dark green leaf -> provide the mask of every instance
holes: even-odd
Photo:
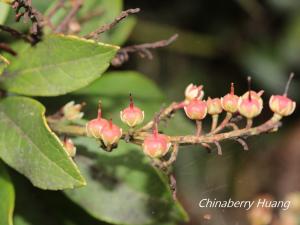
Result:
[[[53,190],[71,188],[85,185],[85,182],[73,161],[68,156],[57,137],[49,128],[45,122],[45,116],[44,118],[45,109],[40,103],[32,99],[23,97],[9,97],[0,102],[0,157],[9,165],[24,175],[36,186],[43,189],[49,189]]]
[[[10,171],[15,188],[16,196],[16,206],[14,212],[14,225],[83,225],[108,225],[94,219],[86,213],[79,207],[73,203],[60,192],[56,191],[48,191],[40,190],[34,187],[23,177],[13,171]]]
[[[129,144],[120,143],[118,149],[111,153],[107,153],[99,149],[99,143],[92,139],[88,138],[78,138],[74,141],[77,145],[80,154],[76,159],[76,161],[87,180],[88,185],[83,188],[66,191],[67,196],[82,207],[89,213],[96,218],[115,224],[134,224],[138,225],[149,224],[160,224],[170,221],[181,221],[186,219],[186,214],[178,203],[173,200],[167,184],[153,168],[141,151],[141,149]]]

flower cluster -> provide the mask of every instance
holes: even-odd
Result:
[[[99,103],[97,118],[91,120],[86,124],[85,128],[79,127],[75,129],[81,135],[86,135],[100,140],[103,148],[107,151],[111,151],[116,148],[120,139],[136,144],[142,147],[144,153],[157,162],[161,162],[160,167],[166,167],[172,164],[176,158],[178,149],[180,145],[194,145],[199,144],[211,150],[211,145],[216,145],[219,154],[223,154],[219,142],[226,139],[231,139],[237,141],[243,146],[245,150],[249,150],[244,137],[277,130],[280,121],[283,117],[291,115],[295,111],[296,103],[287,96],[288,87],[293,76],[292,73],[286,86],[285,91],[282,95],[272,95],[269,100],[269,107],[274,114],[271,119],[258,126],[253,127],[253,119],[261,114],[264,106],[262,96],[264,91],[255,91],[251,89],[251,77],[248,78],[248,90],[240,96],[235,93],[233,82],[231,84],[229,93],[220,98],[205,97],[203,85],[199,85],[189,84],[184,91],[185,96],[182,102],[174,102],[157,114],[154,119],[143,125],[145,114],[143,110],[135,105],[131,93],[130,98],[129,106],[120,111],[120,120],[129,127],[128,130],[124,131],[110,120],[103,118],[102,113],[101,104]],[[175,112],[182,109],[188,118],[196,122],[196,131],[194,135],[178,136],[170,136],[158,131],[159,123],[162,119],[170,119]],[[82,105],[74,104],[74,102],[70,102],[63,108],[62,112],[63,118],[71,121],[81,118],[84,114],[80,112]],[[210,130],[206,132],[202,132],[202,121],[208,117],[211,117],[211,126]],[[64,144],[70,156],[74,156],[76,148],[70,141],[65,141]],[[236,116],[245,118],[246,122],[245,127],[241,128],[235,123]],[[224,118],[219,124],[218,120],[224,111],[225,115]],[[54,121],[48,120],[50,124],[55,122],[56,117],[52,117]],[[79,134],[72,130],[69,134],[73,135]],[[62,126],[53,126],[54,130]],[[232,128],[233,130],[225,130],[225,128]]]
[[[129,106],[120,111],[120,119],[129,128],[124,131],[118,126],[112,122],[112,119],[108,120],[102,117],[102,111],[100,101],[99,104],[97,118],[91,120],[83,127],[75,125],[71,126],[64,126],[66,119],[71,123],[81,118],[84,114],[80,112],[83,104],[79,105],[72,102],[68,103],[60,112],[47,118],[50,126],[56,132],[67,135],[86,135],[97,139],[101,141],[103,149],[110,152],[118,145],[120,139],[141,146],[145,155],[151,158],[153,165],[169,175],[171,186],[177,186],[171,181],[174,181],[168,169],[177,158],[179,147],[183,145],[201,145],[210,151],[213,150],[212,145],[216,146],[218,155],[222,155],[222,151],[220,141],[228,139],[236,141],[241,144],[245,151],[249,149],[244,137],[256,135],[267,132],[273,131],[277,131],[282,118],[290,115],[295,111],[296,103],[286,95],[293,75],[292,73],[286,85],[285,92],[281,95],[272,95],[268,102],[273,115],[269,120],[253,128],[253,119],[261,114],[264,106],[262,96],[264,91],[255,91],[251,89],[251,80],[249,76],[248,81],[248,89],[243,95],[236,95],[233,82],[231,84],[229,93],[220,98],[205,97],[203,85],[197,85],[191,84],[186,87],[184,99],[180,102],[173,102],[167,107],[163,109],[150,121],[143,125],[145,114],[143,110],[135,105],[131,94]],[[188,135],[170,136],[159,131],[158,127],[161,120],[166,120],[171,119],[173,114],[179,110],[183,110],[187,118],[195,122],[196,131],[195,134]],[[76,152],[76,148],[70,138],[65,138],[63,144],[69,157],[74,157]],[[211,127],[209,131],[202,132],[202,121],[208,117],[211,117]],[[236,118],[244,118],[247,124],[241,128],[236,124]],[[219,124],[218,120],[224,111],[225,115],[223,119]]]
[[[94,119],[90,121],[86,124],[86,132],[88,136],[96,138],[101,140],[103,144],[109,152],[110,151],[116,147],[119,140],[122,136],[122,129],[117,126],[117,125],[113,124],[112,119],[108,120],[102,118],[102,115],[101,102],[99,102],[98,113],[97,118]]]

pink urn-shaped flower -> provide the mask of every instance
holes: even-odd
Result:
[[[248,91],[241,97],[240,98],[238,104],[238,110],[241,115],[249,119],[251,119],[259,115],[261,112],[263,108],[263,101],[259,94],[253,91]]]
[[[153,133],[146,137],[143,143],[143,151],[144,153],[152,158],[162,157],[162,156],[166,155],[170,148],[171,144],[170,140],[169,142],[169,137],[163,134],[160,134],[158,133],[156,127],[153,132]]]
[[[185,107],[184,105],[184,110],[187,116],[188,117],[193,120],[201,120],[205,118],[207,114],[207,106],[206,102],[201,100],[195,99],[191,100]]]
[[[231,113],[236,113],[238,110],[238,104],[239,98],[238,96],[234,94],[234,83],[231,83],[231,90],[228,94],[221,98],[221,104],[224,111]]]
[[[118,142],[122,135],[122,129],[120,128],[116,125],[112,123],[112,120],[110,120],[102,129],[101,134],[101,138],[105,146],[110,148],[112,146],[118,143]]]
[[[207,101],[207,113],[211,115],[215,115],[219,114],[223,111],[221,103],[221,100],[219,98],[215,98],[211,99],[210,96]]]
[[[133,102],[132,96],[130,93],[130,103],[129,107],[126,108],[120,112],[120,117],[122,121],[123,122],[127,124],[127,125],[131,127],[136,127],[134,126],[138,125],[143,122],[144,118],[144,111],[143,111],[139,108],[135,106]]]
[[[101,105],[99,102],[98,114],[97,118],[90,121],[86,124],[86,131],[88,136],[96,138],[101,138],[101,133],[104,126],[108,125],[108,121],[107,120],[102,118],[102,114]]]
[[[272,95],[269,101],[269,105],[272,111],[277,114],[283,117],[283,116],[287,116],[291,115],[294,111],[296,107],[296,102],[292,101],[291,99],[284,95]]]

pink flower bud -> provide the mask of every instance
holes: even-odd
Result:
[[[120,128],[116,125],[112,123],[112,120],[110,120],[108,124],[103,127],[101,131],[101,138],[105,146],[109,147],[117,143],[121,137],[122,135],[122,129]]]
[[[231,89],[230,93],[221,98],[221,104],[223,109],[227,112],[234,113],[238,111],[238,104],[239,98],[238,96],[234,94],[234,83],[231,83]]]
[[[269,105],[272,111],[277,114],[281,116],[287,116],[291,115],[294,111],[296,106],[296,103],[287,97],[283,95],[272,95],[269,101]]]
[[[185,90],[185,96],[186,100],[190,101],[191,100],[196,98],[200,100],[203,98],[204,94],[203,89],[202,91],[203,87],[202,85],[198,86],[195,85],[191,83],[192,84],[189,84]]]
[[[133,127],[143,122],[144,118],[144,111],[143,111],[139,108],[134,105],[133,100],[131,94],[130,95],[130,103],[129,107],[125,108],[124,110],[120,112],[120,117],[122,121],[123,122],[127,124],[128,126]]]
[[[88,136],[96,138],[101,138],[101,136],[102,128],[107,125],[108,125],[109,122],[105,119],[102,118],[102,113],[100,103],[99,105],[98,114],[97,118],[90,121],[86,124],[86,131]]]
[[[185,107],[184,105],[184,110],[186,114],[190,119],[195,120],[200,120],[204,119],[207,114],[207,106],[206,102],[201,100],[195,99],[191,100]]]
[[[157,157],[161,157],[165,155],[168,152],[171,145],[170,141],[168,136],[154,132],[154,133],[145,138],[143,145],[143,150],[145,154],[153,158]]]
[[[76,154],[76,148],[72,140],[68,138],[65,138],[63,143],[64,145],[64,147],[66,151],[70,157],[74,157]]]
[[[221,113],[223,109],[222,110],[221,100],[218,98],[211,99],[210,96],[207,101],[207,113],[211,115],[216,115]]]
[[[249,92],[247,95],[247,93],[240,97],[238,104],[238,109],[240,114],[245,117],[249,119],[251,119],[259,115],[261,112],[263,108],[263,102],[260,96],[258,95],[254,92]],[[252,97],[252,94],[255,93],[254,97]]]

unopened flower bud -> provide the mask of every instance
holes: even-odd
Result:
[[[211,115],[216,115],[221,113],[223,109],[222,110],[221,100],[218,98],[213,98],[215,99],[208,98],[207,103],[207,113]]]
[[[146,137],[143,144],[143,150],[145,154],[153,158],[160,157],[161,157],[167,154],[171,145],[171,142],[169,141],[169,137],[163,134],[161,134],[154,132],[154,133]]]
[[[101,135],[103,127],[107,125],[109,122],[105,119],[102,118],[102,114],[100,102],[99,103],[98,114],[97,118],[90,121],[86,124],[86,131],[88,136],[96,138],[101,138]]]
[[[269,105],[272,111],[277,114],[283,117],[283,116],[287,116],[291,115],[294,111],[296,106],[296,103],[287,97],[283,95],[272,95],[269,101]]]
[[[131,94],[130,97],[130,103],[129,107],[126,108],[120,112],[120,117],[122,121],[123,122],[127,124],[128,126],[133,127],[143,122],[144,118],[144,111],[143,111],[139,108],[134,105],[133,100]]]
[[[75,104],[75,102],[73,101],[71,101],[65,105],[62,109],[63,115],[67,120],[73,120],[80,119],[82,118],[84,114],[81,110],[83,106],[83,104]]]
[[[231,89],[230,93],[221,98],[221,103],[222,107],[225,111],[230,113],[234,113],[238,111],[238,104],[239,98],[238,96],[234,94],[234,83],[231,83]]]
[[[74,157],[76,154],[76,148],[72,140],[68,138],[65,138],[63,143],[64,145],[64,147],[66,151],[70,157]]]
[[[103,142],[106,147],[110,147],[118,143],[118,142],[122,135],[122,129],[120,128],[116,125],[112,123],[112,120],[110,120],[108,124],[103,127],[101,133],[101,138]]]
[[[203,89],[202,91],[203,87],[202,85],[198,86],[191,83],[192,84],[189,84],[185,90],[185,97],[187,101],[188,101],[192,100],[196,98],[200,100],[203,98],[204,94]]]
[[[190,119],[195,120],[200,120],[204,119],[207,114],[207,105],[205,101],[200,100],[196,99],[194,99],[188,103],[184,108],[184,110],[186,114]]]

